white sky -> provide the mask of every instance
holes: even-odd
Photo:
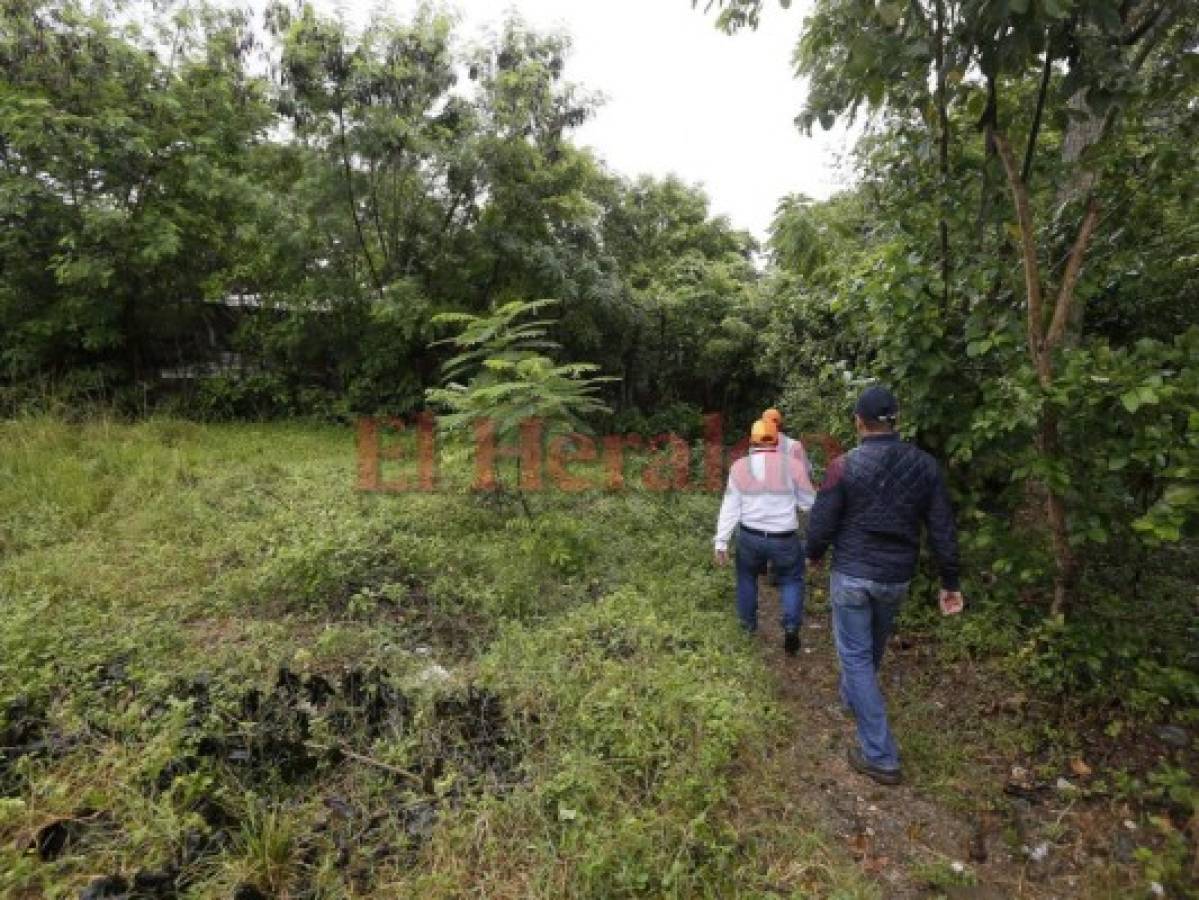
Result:
[[[702,184],[712,199],[713,213],[728,215],[734,224],[764,238],[778,201],[784,194],[800,192],[821,200],[845,185],[847,176],[839,172],[837,160],[850,149],[850,141],[840,129],[804,138],[792,123],[804,100],[804,85],[793,77],[791,54],[810,1],[799,0],[787,12],[768,1],[760,31],[727,36],[715,28],[714,16],[681,0],[449,0],[464,18],[460,36],[471,42],[512,9],[540,30],[564,30],[572,36],[575,48],[564,73],[568,79],[607,98],[595,118],[576,132],[576,142],[590,147],[616,171],[629,176],[676,174],[688,182]],[[340,9],[351,23],[363,24],[377,0],[324,0],[323,7]],[[389,0],[385,7],[403,15],[416,6],[415,0]]]

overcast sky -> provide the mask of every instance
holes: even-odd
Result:
[[[450,0],[463,17],[462,37],[473,41],[511,9],[540,29],[564,30],[571,35],[575,46],[565,76],[607,99],[595,118],[576,133],[577,142],[591,147],[615,170],[625,175],[675,173],[689,182],[702,184],[712,199],[714,212],[727,214],[734,224],[764,238],[779,198],[797,191],[822,200],[843,185],[845,177],[837,162],[850,148],[842,131],[803,137],[792,122],[804,99],[804,85],[793,77],[792,52],[808,2],[795,2],[787,12],[769,2],[760,31],[727,36],[715,28],[713,14],[706,15],[683,0]],[[351,22],[363,25],[377,0],[324,0],[323,7],[340,9]],[[386,6],[403,15],[416,6],[415,0],[393,0]]]

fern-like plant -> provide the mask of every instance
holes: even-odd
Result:
[[[460,327],[458,333],[433,344],[453,346],[459,352],[443,365],[444,386],[426,391],[428,401],[446,412],[438,420],[440,429],[450,433],[465,433],[482,420],[490,420],[499,442],[516,442],[523,422],[539,419],[547,433],[587,430],[585,415],[609,411],[598,395],[602,384],[615,378],[595,374],[599,367],[588,363],[558,363],[548,354],[561,346],[547,337],[552,320],[527,318],[559,303],[554,298],[533,301],[510,301],[486,316],[452,312],[435,317],[435,323]],[[522,504],[528,512],[527,501],[521,496]]]

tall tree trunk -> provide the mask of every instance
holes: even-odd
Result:
[[[1046,490],[1046,513],[1051,532],[1056,570],[1050,611],[1053,616],[1064,616],[1071,606],[1078,569],[1078,560],[1069,541],[1069,527],[1066,502],[1060,493],[1051,487]],[[1053,460],[1062,458],[1056,410],[1047,407],[1041,414],[1040,431],[1037,439],[1038,449],[1044,458]]]
[[[1005,137],[993,131],[989,136],[1001,160],[1010,188],[1019,226],[1027,302],[1027,332],[1029,353],[1043,391],[1048,393],[1054,384],[1053,353],[1062,346],[1075,304],[1076,286],[1086,252],[1098,222],[1099,208],[1093,195],[1089,200],[1073,246],[1047,323],[1036,242],[1036,233],[1027,186],[1016,166],[1010,146]],[[1078,570],[1078,560],[1070,544],[1067,501],[1053,482],[1046,485],[1046,515],[1051,533],[1055,570],[1051,614],[1066,615],[1073,600],[1073,590]],[[1063,460],[1057,412],[1046,402],[1041,409],[1036,448],[1042,457],[1053,464]]]

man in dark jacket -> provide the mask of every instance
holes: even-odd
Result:
[[[841,668],[841,697],[856,718],[860,746],[849,749],[850,766],[882,784],[897,784],[901,779],[899,755],[889,726],[877,674],[900,605],[916,569],[922,523],[926,527],[941,576],[940,606],[944,615],[958,614],[965,604],[960,591],[956,533],[946,485],[937,462],[923,450],[901,440],[895,430],[899,409],[897,399],[884,387],[867,388],[855,405],[855,422],[861,444],[831,463],[808,520],[807,556],[815,569],[831,545],[833,556],[830,590],[834,636]]]

